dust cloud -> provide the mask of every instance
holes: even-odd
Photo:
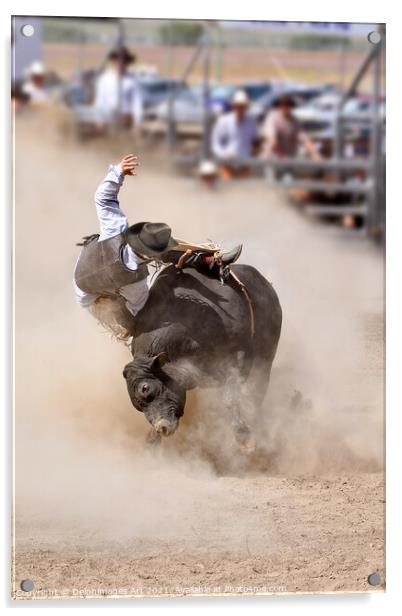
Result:
[[[284,313],[283,333],[272,373],[269,393],[256,419],[256,452],[248,456],[239,452],[215,392],[190,392],[184,418],[176,434],[164,441],[160,449],[145,449],[146,418],[131,407],[121,373],[130,356],[127,346],[112,339],[87,312],[75,305],[70,279],[79,250],[74,244],[84,235],[98,231],[92,195],[108,164],[133,148],[130,144],[78,144],[57,132],[42,131],[40,123],[21,117],[16,126],[16,231],[15,254],[16,294],[16,429],[15,436],[17,529],[48,523],[59,535],[77,528],[119,541],[128,536],[149,537],[159,541],[179,536],[203,549],[207,528],[211,545],[244,550],[242,530],[248,527],[247,507],[224,476],[272,475],[329,474],[341,471],[369,471],[382,469],[383,424],[382,405],[383,354],[382,263],[378,248],[361,239],[346,238],[309,222],[285,203],[284,198],[258,182],[222,188],[211,194],[196,188],[193,180],[170,176],[145,154],[139,177],[126,182],[121,195],[121,204],[132,220],[167,220],[177,235],[195,240],[244,241],[243,262],[253,263],[276,286]],[[265,517],[264,525],[247,532],[255,550],[269,525]]]

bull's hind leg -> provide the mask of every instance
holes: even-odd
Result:
[[[256,435],[256,440],[255,447],[257,448],[262,443],[269,418],[269,403],[266,399],[267,392],[269,385],[272,363],[272,358],[260,357],[254,361],[249,373],[246,381],[243,386],[243,399],[247,399],[247,417],[251,431]]]
[[[229,373],[225,389],[225,393],[227,397],[227,408],[230,414],[231,419],[236,439],[242,448],[248,453],[253,452],[257,446],[253,434],[258,435],[263,421],[265,408],[264,401],[267,391],[269,383],[272,363],[272,357],[260,357],[254,360],[248,375],[246,381],[241,380],[237,371],[235,370]]]

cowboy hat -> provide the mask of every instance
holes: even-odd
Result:
[[[40,61],[34,61],[30,66],[28,70],[28,75],[33,76],[44,76],[46,73],[45,69],[43,65]]]
[[[121,60],[125,64],[130,64],[136,61],[136,56],[129,51],[126,46],[118,47],[111,50],[108,55],[108,60]]]
[[[281,105],[287,105],[288,107],[295,108],[297,105],[296,101],[291,95],[287,94],[281,94],[274,100],[273,105],[273,107],[277,107]]]
[[[126,241],[135,252],[146,257],[161,256],[166,252],[175,248],[179,244],[171,235],[171,229],[166,223],[139,222],[129,227],[125,232],[125,237]]]
[[[217,167],[214,161],[205,159],[201,161],[199,165],[198,172],[200,176],[211,176],[216,175],[217,171]]]
[[[237,90],[233,95],[231,102],[232,102],[232,105],[237,106],[248,106],[250,102],[247,92],[244,90]]]

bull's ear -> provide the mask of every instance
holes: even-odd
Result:
[[[162,368],[164,364],[168,362],[168,356],[166,352],[162,352],[152,358],[152,368]]]
[[[128,378],[130,369],[131,367],[131,363],[129,363],[124,367],[123,372],[123,376],[126,380]]]

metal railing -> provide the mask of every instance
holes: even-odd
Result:
[[[288,189],[298,189],[330,194],[339,193],[350,195],[353,201],[359,194],[366,200],[359,204],[318,204],[307,208],[308,212],[320,215],[342,216],[346,213],[358,213],[363,217],[366,230],[370,232],[379,228],[384,229],[385,221],[385,158],[382,153],[383,123],[381,116],[381,75],[385,46],[385,28],[380,24],[381,41],[372,47],[353,78],[349,86],[339,101],[334,122],[333,157],[321,160],[301,159],[302,158],[264,160],[257,158],[231,160],[230,164],[247,166],[253,169],[261,169],[266,179],[272,176],[272,170],[292,172],[296,171],[317,172],[332,171],[336,177],[329,179],[295,178],[285,174],[276,178],[274,182]],[[214,160],[218,164],[222,162],[211,155],[210,147],[211,139],[211,117],[209,108],[210,92],[210,49],[211,41],[209,25],[205,24],[204,35],[195,49],[180,79],[185,81],[199,58],[203,55],[203,110],[201,151],[199,155],[176,155],[175,150],[177,131],[177,124],[174,112],[174,101],[178,92],[172,91],[169,98],[167,129],[167,144],[175,163],[185,167],[193,167],[204,159]],[[345,131],[351,122],[368,126],[370,131],[370,154],[364,158],[349,159],[344,156]],[[346,114],[344,108],[346,103],[355,93],[363,78],[371,67],[373,71],[372,113],[362,113]],[[349,177],[357,172],[361,172],[365,179]]]

